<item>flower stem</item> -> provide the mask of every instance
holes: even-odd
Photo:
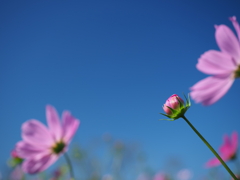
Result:
[[[238,180],[238,179],[226,164],[218,154],[213,148],[206,140],[197,130],[184,115],[182,117],[188,124],[193,130],[200,138],[207,146],[218,159],[222,164],[228,172],[233,178],[234,180]]]
[[[74,176],[73,169],[69,156],[68,157],[67,153],[64,153],[64,156],[66,160],[69,167],[70,175],[71,176],[71,180],[74,180]]]

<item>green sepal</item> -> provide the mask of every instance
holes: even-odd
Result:
[[[172,107],[166,106],[167,107],[170,109],[173,114],[177,113],[178,111],[171,108]]]
[[[188,93],[188,106],[190,107],[191,106],[190,95]]]
[[[178,100],[178,101],[180,105],[180,108],[183,108],[184,106],[184,104],[180,101],[178,97],[175,98]]]
[[[11,167],[15,167],[23,162],[23,159],[21,158],[15,157],[17,158],[13,158],[8,161],[8,165]]]
[[[169,118],[171,118],[171,116],[166,114],[160,113],[158,113],[165,116]]]
[[[189,93],[188,92],[188,96],[187,98],[185,94],[183,94],[186,100],[186,107],[188,107],[188,109],[191,105]]]

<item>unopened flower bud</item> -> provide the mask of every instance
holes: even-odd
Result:
[[[184,101],[177,95],[175,94],[173,95],[167,99],[166,103],[164,104],[163,108],[166,113],[166,114],[170,115],[174,113],[172,112],[171,109],[178,110],[181,108],[181,104],[184,104]]]
[[[18,158],[19,157],[15,149],[11,151],[11,157],[14,158]]]
[[[184,104],[184,101],[177,95],[175,94],[173,95],[167,99],[166,103],[163,106],[163,110],[164,110],[166,114],[159,113],[165,116],[170,118],[170,120],[175,120],[179,118],[184,116],[185,113],[190,106],[190,101],[189,97],[188,100],[186,97],[186,104]]]
[[[23,159],[20,157],[15,149],[14,148],[11,152],[11,158],[8,163],[11,167],[15,167],[23,162]]]

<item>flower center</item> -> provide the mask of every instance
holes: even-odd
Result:
[[[240,78],[240,64],[237,69],[234,73],[234,77],[236,78]]]
[[[65,142],[64,144],[61,140],[60,142],[57,142],[52,148],[53,153],[58,154],[62,152],[66,145],[65,146]]]

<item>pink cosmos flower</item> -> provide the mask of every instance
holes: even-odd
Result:
[[[230,139],[230,137],[224,134],[223,140],[223,144],[219,149],[221,158],[225,161],[232,160],[236,158],[236,156],[238,145],[238,136],[237,132],[233,132]],[[212,158],[206,163],[206,167],[212,167],[220,165],[222,163],[216,158]]]
[[[32,174],[40,172],[46,169],[58,159],[60,155],[67,151],[67,148],[70,142],[78,128],[80,121],[73,117],[69,111],[64,111],[62,114],[62,123],[60,122],[59,117],[54,107],[47,105],[46,108],[46,117],[48,125],[48,128],[40,122],[34,119],[30,120],[22,124],[22,141],[18,142],[16,146],[17,153],[24,159],[22,166],[24,172]]]
[[[208,77],[200,81],[190,88],[191,92],[190,94],[192,98],[197,103],[201,103],[204,105],[210,105],[214,103],[219,100],[222,96],[226,94],[226,93],[232,85],[235,79],[236,78],[240,77],[240,27],[235,17],[231,17],[230,19],[237,33],[238,39],[234,34],[230,28],[225,25],[214,26],[216,27],[215,35],[216,41],[221,51],[210,50],[201,55],[196,66],[198,70],[202,72],[213,76]]]

